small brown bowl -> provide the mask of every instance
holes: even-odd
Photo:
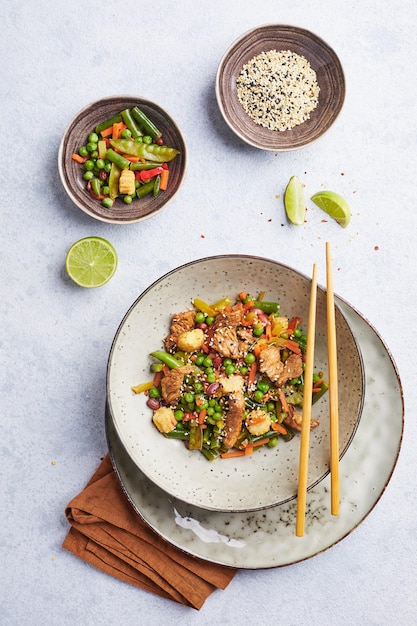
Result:
[[[185,140],[179,127],[170,115],[156,103],[138,96],[118,95],[99,100],[86,106],[74,117],[65,131],[59,147],[58,160],[59,173],[64,187],[72,201],[83,211],[95,219],[116,224],[127,224],[142,221],[158,213],[176,194],[184,178],[187,164],[187,152]],[[133,108],[136,104],[142,110],[162,133],[164,144],[177,149],[180,153],[169,163],[169,180],[167,190],[161,192],[155,197],[151,194],[140,199],[135,198],[131,204],[126,204],[117,198],[111,208],[106,208],[88,192],[86,182],[83,178],[84,171],[81,165],[72,159],[72,154],[77,153],[80,146],[85,145],[88,137],[98,124],[116,115],[126,108]]]
[[[335,52],[318,36],[304,29],[292,26],[271,24],[259,27],[245,33],[231,45],[224,55],[219,65],[216,77],[216,95],[220,110],[227,124],[243,141],[257,148],[272,151],[288,151],[301,148],[317,140],[330,128],[340,112],[345,98],[345,81],[342,66]],[[245,111],[238,99],[236,81],[244,65],[259,54],[270,50],[283,51],[288,50],[306,58],[315,72],[320,90],[318,104],[307,120],[291,129],[282,131],[272,130],[255,123]]]

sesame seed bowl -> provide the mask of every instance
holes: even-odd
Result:
[[[333,49],[318,36],[304,29],[294,26],[273,24],[258,27],[245,33],[230,46],[221,59],[216,76],[216,94],[218,105],[226,123],[243,141],[260,149],[272,151],[288,151],[302,148],[316,141],[331,127],[341,111],[345,96],[345,77],[340,61]]]
[[[151,352],[167,349],[164,339],[169,333],[174,315],[193,310],[196,298],[215,304],[225,298],[234,298],[242,290],[249,294],[265,293],[265,300],[279,302],[279,316],[302,317],[301,328],[307,329],[311,279],[291,268],[269,259],[242,255],[223,255],[199,259],[172,270],[147,288],[130,307],[117,330],[109,355],[107,371],[107,402],[109,417],[127,454],[150,481],[171,496],[202,509],[220,511],[251,511],[264,509],[293,500],[297,492],[300,438],[296,431],[290,441],[280,436],[275,447],[266,445],[243,456],[219,457],[208,461],[199,448],[191,449],[180,439],[164,436],[156,426],[154,409],[149,402],[156,396],[131,389],[153,380]],[[359,347],[350,327],[340,310],[336,307],[336,322],[338,342],[339,432],[340,457],[344,455],[354,438],[361,414],[364,396],[363,365]],[[319,483],[329,472],[329,424],[328,393],[313,404],[312,419],[321,422],[311,431],[309,461],[308,490]],[[315,371],[322,372],[327,380],[326,299],[324,289],[318,288],[315,359]],[[225,385],[244,375],[237,360],[235,374],[225,372],[226,380],[220,379],[223,390],[215,390],[217,400],[222,403],[222,392],[229,393]],[[220,436],[227,436],[227,415],[224,428]],[[172,406],[167,399],[164,409]],[[230,395],[226,409],[230,408]],[[195,411],[187,405],[187,411]]]

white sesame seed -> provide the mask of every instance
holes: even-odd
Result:
[[[290,51],[281,51],[271,50],[259,54],[244,65],[236,81],[238,99],[245,111],[255,123],[274,131],[284,131],[295,127],[310,118],[310,113],[317,107],[320,88],[317,82],[316,73],[311,67],[306,58]]]

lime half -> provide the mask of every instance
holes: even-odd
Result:
[[[311,200],[344,228],[348,227],[351,217],[351,212],[348,204],[344,198],[335,192],[329,191],[323,191],[315,194],[311,197]]]
[[[284,204],[287,216],[290,222],[296,225],[301,225],[304,223],[306,214],[306,209],[302,184],[297,176],[292,176],[290,179],[285,191],[284,198]]]
[[[87,288],[93,288],[101,286],[108,282],[114,274],[117,268],[118,260],[116,252],[113,246],[107,241],[99,237],[86,237],[74,243],[67,252],[66,261],[66,269],[69,276],[74,282],[80,286]]]

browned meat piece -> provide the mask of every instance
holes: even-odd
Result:
[[[302,428],[302,414],[296,412],[294,408],[291,406],[289,406],[290,412],[288,416],[283,421],[286,425],[300,432]],[[311,430],[319,425],[320,421],[316,419],[310,419],[310,428]]]
[[[245,401],[243,392],[239,391],[229,395],[229,405],[225,420],[225,434],[223,442],[227,448],[232,448],[236,442],[241,431],[242,425],[243,414],[245,407]]]
[[[176,403],[180,397],[181,393],[181,389],[185,375],[193,371],[194,367],[189,365],[179,367],[171,370],[162,378],[161,383],[162,396],[168,405],[171,405]]]
[[[176,348],[177,343],[176,341],[179,336],[184,332],[190,331],[194,328],[195,316],[195,311],[187,311],[180,313],[174,314],[171,320],[170,330],[170,334],[164,339],[164,343],[165,347],[168,352],[172,351],[172,349]]]
[[[273,345],[271,345],[264,349],[260,354],[259,365],[259,369],[261,372],[266,374],[271,381],[276,382],[278,381],[284,369],[284,365],[281,360],[281,356],[280,349]]]
[[[281,386],[288,380],[299,377],[303,373],[302,360],[301,355],[295,354],[291,354],[286,360],[283,365],[283,369],[282,373],[277,381],[277,386]]]
[[[242,311],[238,310],[230,312],[218,314],[214,323],[211,328],[211,345],[215,351],[224,357],[235,359],[242,357],[246,354],[248,348],[247,343],[247,339],[240,340],[236,328],[242,320]]]
[[[227,358],[236,359],[243,357],[246,351],[246,344],[240,341],[234,328],[223,326],[214,331],[211,341],[211,347],[222,356]]]

